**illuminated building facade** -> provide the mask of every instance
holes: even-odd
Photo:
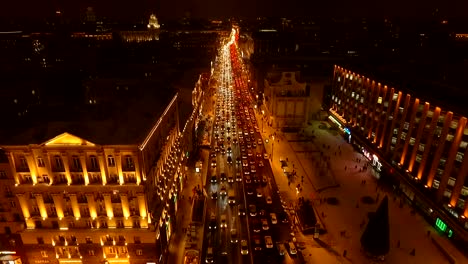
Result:
[[[21,209],[13,191],[14,191],[15,182],[10,167],[7,156],[0,148],[0,263],[5,263],[1,261],[12,261],[6,263],[21,263],[21,257],[25,255],[22,249],[22,244],[21,237],[17,234],[24,230],[24,220],[22,216]]]
[[[268,122],[274,127],[303,127],[306,123],[308,119],[308,108],[310,87],[308,87],[307,83],[298,81],[299,76],[299,72],[282,72],[280,73],[270,74],[270,76],[265,79],[264,97],[265,113],[268,117]]]
[[[440,230],[447,233],[447,236],[456,238],[466,243],[468,239],[468,134],[467,117],[427,101],[421,99],[416,95],[403,92],[335,65],[331,90],[330,119],[341,128],[350,142],[357,145],[379,171],[391,173],[399,172],[400,181],[397,186],[415,206],[420,207]]]
[[[3,143],[0,147],[8,159],[9,170],[6,177],[11,174],[11,191],[8,195],[7,200],[17,199],[18,208],[22,213],[24,225],[9,225],[16,232],[21,230],[21,226],[25,226],[25,230],[20,232],[28,263],[162,263],[173,225],[176,209],[177,193],[182,188],[180,162],[175,153],[180,153],[176,147],[179,136],[177,94],[165,106],[158,110],[159,116],[154,122],[141,127],[135,127],[128,121],[128,127],[110,129],[111,134],[95,136],[101,130],[109,130],[104,121],[90,131],[87,127],[66,126],[73,132],[64,132],[42,142],[37,142],[29,137],[20,136],[11,140],[11,144]],[[134,110],[128,114],[137,114]],[[132,104],[129,108],[137,107]]]

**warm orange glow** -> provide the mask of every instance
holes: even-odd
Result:
[[[95,146],[95,144],[80,138],[71,134],[64,132],[66,133],[61,134],[50,140],[44,144],[48,146],[53,145],[78,145]]]

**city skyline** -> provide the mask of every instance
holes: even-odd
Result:
[[[131,3],[120,1],[88,1],[72,2],[57,0],[50,0],[45,3],[36,1],[27,0],[23,2],[9,2],[3,6],[0,16],[5,19],[18,18],[47,18],[59,10],[65,17],[76,18],[83,14],[88,7],[92,7],[98,16],[110,18],[115,20],[124,19],[141,19],[154,12],[163,19],[171,19],[183,17],[189,14],[194,18],[229,17],[250,17],[267,16],[278,17],[301,16],[368,16],[372,17],[397,16],[411,18],[430,17],[437,9],[440,16],[455,17],[463,17],[465,11],[468,7],[468,3],[460,1],[456,3],[443,3],[432,0],[423,2],[421,1],[408,3],[400,0],[382,3],[376,3],[368,0],[324,2],[317,3],[303,0],[295,0],[284,3],[279,0],[268,1],[264,0],[247,1],[247,0],[221,2],[213,0],[203,0],[199,1],[191,0],[161,1],[138,0]]]

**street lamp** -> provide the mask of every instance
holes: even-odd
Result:
[[[264,128],[263,130],[264,122],[264,110],[261,111],[262,115],[262,133],[264,133]]]
[[[272,163],[273,161],[273,150],[275,139],[274,134],[272,137],[272,144],[271,157]]]

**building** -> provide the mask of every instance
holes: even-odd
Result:
[[[467,117],[461,113],[422,99],[424,95],[410,94],[335,65],[333,80],[330,93],[330,118],[343,132],[346,138],[366,156],[375,167],[380,176],[391,176],[395,188],[402,192],[414,206],[420,209],[431,222],[449,237],[468,245],[468,157],[468,134]]]
[[[299,80],[299,72],[281,72],[279,73],[271,73],[265,81],[264,100],[265,111],[262,112],[264,115],[266,111],[267,120],[273,127],[290,128],[294,127],[301,128],[308,122],[310,89],[308,84]]]
[[[27,261],[34,263],[140,263],[164,261],[164,256],[171,233],[174,216],[177,210],[177,192],[182,189],[181,172],[176,146],[179,135],[177,93],[159,91],[149,92],[135,85],[127,87],[128,97],[125,101],[114,92],[115,101],[120,101],[126,108],[106,102],[100,97],[72,114],[64,109],[70,116],[66,121],[51,114],[46,116],[52,120],[41,124],[22,128],[15,133],[2,137],[0,147],[7,157],[9,167],[1,165],[2,175],[11,182],[3,188],[12,192],[5,193],[9,205],[16,195],[18,208],[23,216],[13,215],[5,220],[13,223],[24,219],[23,224],[9,225],[11,232],[20,232]],[[15,211],[9,206],[4,210]]]

